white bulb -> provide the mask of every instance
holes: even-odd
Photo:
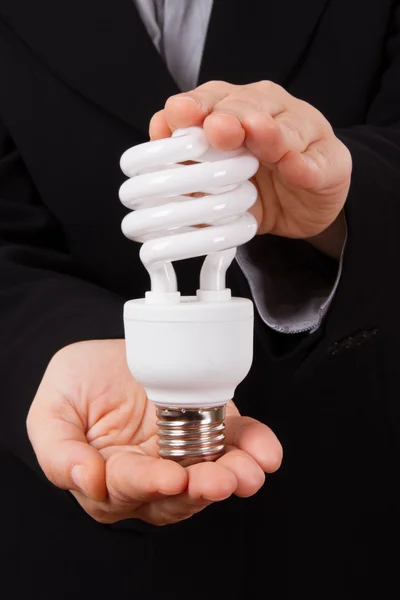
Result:
[[[149,398],[157,407],[159,430],[160,456],[185,461],[213,459],[224,451],[224,406],[233,397],[236,387],[246,376],[251,366],[253,347],[253,304],[249,299],[233,298],[225,285],[226,271],[234,258],[237,246],[247,242],[256,234],[257,222],[247,211],[256,202],[257,190],[249,180],[258,170],[258,160],[247,151],[223,152],[210,148],[202,128],[194,127],[175,132],[171,138],[141,144],[126,151],[121,158],[121,169],[129,178],[120,188],[121,203],[135,211],[126,216],[121,225],[126,237],[142,243],[140,257],[150,276],[151,288],[145,298],[128,301],[123,308],[128,365],[133,375],[145,388]],[[172,261],[206,255],[200,275],[200,284],[196,296],[180,297]],[[195,193],[206,194],[198,199],[187,196]],[[178,164],[187,161],[196,161],[189,165]],[[200,228],[195,225],[209,225]]]

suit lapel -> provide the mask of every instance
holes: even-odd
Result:
[[[213,8],[204,51],[199,83],[222,79],[232,83],[243,84],[268,79],[285,86],[289,84],[306,52],[319,22],[330,0],[214,0]]]
[[[179,91],[148,35],[132,0],[69,0],[61,2],[54,0],[1,0],[0,13],[8,23],[41,60],[60,78],[71,87],[100,106],[147,134],[149,120],[154,112],[162,108],[167,97]]]
[[[154,112],[162,108],[166,99],[179,91],[149,37],[132,0],[69,0],[62,2],[51,0],[1,0],[0,15],[31,49],[40,60],[68,85],[95,103],[146,134],[149,120]],[[247,83],[263,79],[271,79],[284,85],[289,81],[304,53],[329,0],[214,0],[200,74],[200,82],[215,79],[224,79],[233,83]]]

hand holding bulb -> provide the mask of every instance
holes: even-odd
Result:
[[[264,472],[272,472],[280,467],[282,448],[274,433],[265,425],[246,417],[241,417],[233,403],[228,403],[226,410],[226,453],[215,462],[207,462],[184,467],[175,462],[158,458],[156,413],[154,406],[147,398],[143,388],[134,380],[126,365],[125,340],[97,340],[75,343],[62,349],[53,358],[48,366],[31,407],[27,423],[29,436],[40,465],[48,479],[56,486],[71,491],[82,508],[94,519],[102,523],[113,523],[124,519],[135,518],[157,525],[178,522],[191,516],[214,502],[223,500],[232,494],[242,497],[250,496],[257,492],[264,482]]]
[[[293,96],[280,86],[270,81],[260,81],[244,85],[235,85],[222,81],[210,81],[189,92],[170,97],[163,109],[154,115],[150,125],[150,135],[152,139],[166,138],[177,129],[198,126],[202,126],[212,147],[220,150],[233,151],[245,146],[260,161],[260,166],[253,179],[258,191],[257,201],[250,211],[255,217],[258,225],[258,234],[272,234],[290,238],[304,239],[324,253],[338,259],[341,253],[346,232],[342,211],[350,189],[352,162],[349,150],[337,136],[328,120],[312,105]]]
[[[31,406],[27,422],[28,434],[40,465],[48,478],[54,485],[72,492],[78,502],[89,515],[101,523],[112,523],[133,517],[159,526],[188,518],[214,502],[223,500],[233,494],[242,497],[252,496],[263,485],[265,472],[270,473],[278,469],[282,458],[282,448],[274,433],[264,424],[240,415],[233,402],[224,394],[225,413],[224,454],[214,461],[187,465],[159,458],[158,426],[155,406],[147,397],[144,389],[127,368],[125,340],[96,340],[72,344],[60,350],[50,362]],[[209,275],[216,275],[217,294],[224,302],[224,274],[234,254],[230,251],[220,256],[216,264],[212,257],[202,279],[207,284]],[[170,295],[172,311],[177,296],[173,289],[174,281],[169,268],[159,276],[156,268],[156,280],[168,286],[172,284],[172,290],[155,290],[155,301],[158,293]],[[243,377],[250,366],[251,356],[248,352],[249,330],[246,325],[246,361],[238,379]],[[238,302],[239,317],[244,306],[245,322],[249,316],[249,304]],[[228,322],[219,320],[224,328]],[[149,364],[147,358],[142,367]],[[233,384],[230,376],[227,383]]]

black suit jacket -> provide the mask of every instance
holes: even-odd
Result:
[[[128,593],[133,597],[254,598],[260,588],[268,598],[387,598],[398,595],[397,571],[399,524],[399,319],[398,265],[400,246],[400,2],[389,0],[226,1],[215,0],[199,80],[221,79],[240,84],[269,78],[321,110],[353,153],[353,180],[346,208],[349,232],[342,279],[331,309],[317,333],[299,339],[279,336],[257,321],[253,370],[235,395],[239,408],[273,427],[285,446],[284,464],[253,499],[226,501],[179,525],[158,529],[130,521],[107,527],[93,522],[67,495],[51,486],[41,475],[26,435],[24,418],[51,355],[66,344],[81,340],[123,336],[121,304],[127,299],[142,296],[148,287],[147,274],[138,258],[138,247],[119,232],[125,210],[116,197],[123,178],[118,158],[126,148],[147,140],[148,121],[169,95],[178,91],[146,33],[131,0],[35,0],[0,0],[0,385],[1,513],[4,519],[0,545],[11,566],[0,565],[4,577],[10,576],[16,563],[28,585],[25,598],[67,598],[89,582],[91,594],[100,598]],[[177,264],[181,292],[192,293],[196,289],[200,260]],[[230,267],[229,283],[236,295],[250,296],[243,276],[237,266]]]

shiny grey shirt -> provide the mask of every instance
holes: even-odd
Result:
[[[319,326],[330,305],[340,279],[342,258],[338,267],[306,243],[298,240],[290,240],[270,235],[265,235],[256,238],[246,245],[238,248],[236,259],[248,282],[255,305],[263,321],[270,327],[278,332],[290,334],[315,331]],[[163,57],[169,71],[181,91],[187,91],[196,87],[198,78],[205,41],[212,8],[213,0],[133,0],[139,14],[155,47]]]

